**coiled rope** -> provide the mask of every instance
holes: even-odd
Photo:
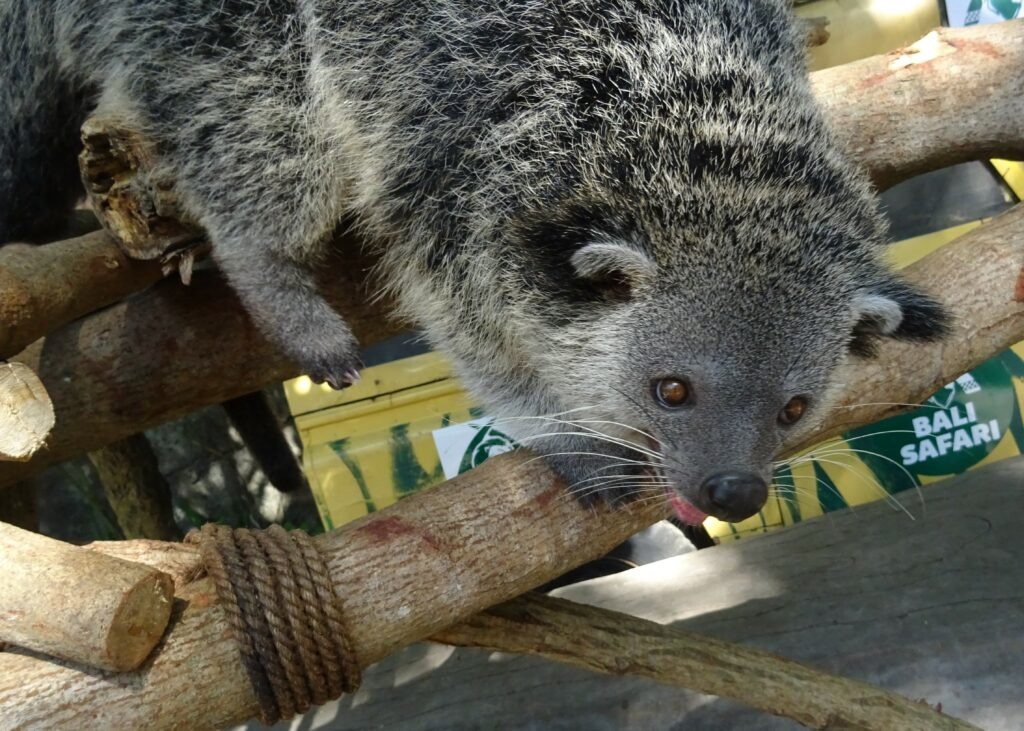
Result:
[[[264,530],[233,529],[208,523],[200,530],[191,532],[185,541],[199,545],[202,560],[228,616],[241,651],[243,663],[259,703],[261,720],[268,725],[358,689],[362,675],[324,559],[307,533],[297,530],[289,532],[276,525]]]

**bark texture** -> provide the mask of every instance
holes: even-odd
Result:
[[[174,522],[170,487],[159,470],[157,459],[145,434],[136,434],[88,453],[88,457],[97,472],[109,503],[125,538],[143,538],[171,541],[181,539],[181,533]]]
[[[913,701],[868,684],[824,673],[802,664],[736,644],[668,627],[621,613],[549,597],[527,595],[492,608],[434,636],[435,640],[455,645],[537,656],[603,674],[638,676],[726,698],[738,700],[773,715],[791,718],[807,728],[831,730],[845,729],[918,731],[965,730],[978,727],[940,713],[925,703]]]
[[[6,358],[19,352],[31,343],[82,316],[107,306],[151,285],[162,277],[160,262],[135,261],[126,256],[110,237],[100,232],[92,232],[79,237],[41,246],[10,244],[0,248],[0,358]]]
[[[202,238],[201,230],[187,221],[187,216],[178,204],[173,181],[155,177],[154,167],[155,150],[142,134],[108,118],[95,117],[86,120],[82,128],[83,147],[79,160],[83,184],[93,209],[103,225],[127,256],[136,260],[163,260],[193,246]]]
[[[964,29],[938,29],[910,47],[811,74],[813,87],[818,100],[833,120],[841,144],[871,172],[876,184],[883,188],[919,174],[966,161],[991,158],[1024,159],[1024,23],[1024,19]]]
[[[337,588],[359,662],[364,667],[413,642],[428,638],[530,651],[586,667],[643,674],[712,691],[823,728],[865,728],[869,729],[924,728],[919,720],[931,714],[937,728],[958,728],[955,723],[885,692],[817,673],[805,667],[713,641],[695,657],[664,649],[695,640],[646,622],[631,651],[615,629],[621,615],[545,603],[512,604],[456,630],[441,631],[501,602],[505,602],[577,564],[602,554],[644,525],[664,516],[663,507],[649,503],[618,509],[586,508],[570,498],[544,463],[518,452],[496,457],[475,470],[318,538],[331,578]],[[0,654],[0,707],[11,728],[219,728],[256,715],[258,704],[251,692],[225,615],[207,578],[183,586],[170,633],[142,673],[115,675],[100,674],[17,651]],[[198,564],[194,550],[149,542],[94,546],[147,561],[185,577],[194,575]],[[797,697],[809,682],[823,684],[824,693],[806,708]],[[906,724],[891,722],[902,710],[910,714]],[[706,664],[711,668],[703,680],[691,676]],[[587,623],[582,635],[558,635],[571,626],[573,633]],[[856,709],[858,699],[873,698],[867,708]]]

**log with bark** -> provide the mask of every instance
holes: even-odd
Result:
[[[881,729],[902,728],[970,728],[925,707],[876,688],[819,673],[807,667],[715,641],[707,642],[621,615],[530,599],[500,607],[458,629],[442,630],[565,571],[570,566],[603,553],[642,526],[664,516],[665,507],[643,502],[622,508],[586,508],[568,496],[544,463],[517,452],[494,458],[477,469],[318,538],[332,582],[342,591],[343,609],[360,665],[367,666],[409,643],[426,638],[518,650],[534,636],[574,629],[592,632],[590,643],[547,641],[531,648],[564,661],[620,671],[638,670],[664,681],[681,683],[724,695],[817,727]],[[209,579],[198,579],[181,587],[171,631],[143,673],[115,675],[98,674],[19,651],[0,653],[0,708],[10,727],[218,728],[255,716],[258,706],[224,613]],[[133,557],[184,576],[194,575],[198,558],[186,547],[158,551],[160,543],[99,545],[99,549]],[[642,631],[628,655],[618,659],[615,625],[623,622]],[[664,649],[674,644],[700,654],[676,657]],[[812,702],[802,703],[810,687],[824,689]],[[765,693],[763,676],[767,674],[772,693]],[[387,577],[387,591],[379,591],[381,577]],[[657,653],[648,652],[651,642],[660,645]]]
[[[6,358],[19,352],[31,343],[86,314],[101,309],[151,285],[162,277],[160,263],[134,260],[125,255],[107,234],[92,232],[79,237],[41,246],[9,244],[0,248],[0,358]]]
[[[108,502],[116,517],[124,538],[144,538],[168,541],[180,540],[181,534],[174,521],[170,486],[159,470],[157,458],[145,434],[136,434],[89,452],[88,458],[98,475]]]
[[[170,576],[153,568],[76,547],[0,522],[0,642],[9,643],[93,667],[116,671],[134,670],[145,660],[162,636],[170,618],[173,596],[173,584]]]
[[[635,616],[686,631],[746,645],[920,699],[991,731],[1017,731],[1021,714],[1018,689],[1024,673],[1024,614],[1013,609],[1024,605],[1024,513],[1016,486],[1024,484],[1024,457],[1017,456],[923,489],[923,505],[910,491],[895,495],[917,519],[912,521],[888,499],[758,536],[728,542],[711,551],[698,551],[558,590],[561,598]],[[545,728],[553,718],[571,719],[574,728],[669,729],[788,729],[794,726],[726,701],[658,685],[634,674],[633,662],[593,675],[568,663],[547,663],[549,648],[557,652],[561,637],[527,647],[527,657],[510,654],[519,640],[498,632],[502,654],[419,645],[406,648],[364,672],[366,690],[325,706],[316,718],[332,718],[334,731],[357,731],[371,727],[471,731],[484,728]],[[656,661],[685,669],[687,659],[672,652]],[[698,665],[693,689],[709,690]],[[566,636],[589,644],[587,633]],[[514,634],[536,631],[517,623]],[[652,667],[647,657],[638,664],[640,671]]]
[[[1024,21],[1020,20],[963,29],[938,29],[910,47],[811,74],[814,93],[833,121],[841,144],[870,171],[876,184],[885,188],[909,177],[958,163],[987,158],[1024,159]]]
[[[102,225],[129,258],[141,261],[159,260],[166,263],[178,257],[185,257],[183,279],[188,280],[194,251],[203,237],[200,229],[189,221],[187,214],[178,204],[173,181],[156,176],[154,161],[156,153],[149,141],[138,131],[104,118],[89,118],[82,126],[83,148],[79,158],[82,180],[91,205]]]
[[[919,731],[966,731],[977,727],[938,711],[922,701],[917,702],[868,684],[820,672],[805,665],[733,643],[680,630],[629,615],[554,598],[526,595],[478,614],[467,621],[436,634],[430,639],[454,645],[542,657],[575,667],[611,675],[633,675],[719,697],[732,698],[769,713],[793,719],[808,728]]]

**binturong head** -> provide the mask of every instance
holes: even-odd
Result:
[[[594,209],[569,224],[580,240],[570,248],[561,295],[554,275],[548,280],[547,303],[555,303],[526,335],[536,372],[557,396],[561,412],[544,423],[518,422],[519,437],[532,448],[545,453],[577,496],[609,499],[667,499],[684,522],[697,525],[708,515],[734,523],[758,513],[768,497],[774,461],[783,443],[825,416],[845,370],[872,356],[880,338],[933,341],[947,330],[944,308],[881,263],[883,227],[869,197],[847,199],[844,204],[801,195],[800,200],[764,199],[754,208],[737,192],[719,197],[719,206],[700,215],[678,215],[665,227],[654,215],[608,218]],[[743,200],[744,211],[730,210],[729,200]],[[543,235],[552,235],[550,216]]]
[[[555,44],[539,65],[507,91],[498,126],[474,152],[474,176],[454,187],[467,235],[449,270],[444,286],[459,294],[440,309],[424,298],[424,311],[437,312],[435,336],[458,361],[467,383],[505,423],[513,438],[546,455],[577,497],[669,501],[686,523],[698,523],[708,514],[731,522],[750,517],[763,506],[780,447],[826,414],[845,370],[870,355],[883,337],[928,342],[948,329],[944,308],[891,271],[883,261],[887,229],[866,174],[847,158],[815,103],[804,64],[803,41],[784,0],[724,0],[716,3],[630,4],[631,13],[587,13],[549,39]]]

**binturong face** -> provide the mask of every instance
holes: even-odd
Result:
[[[683,522],[696,525],[709,515],[733,523],[758,513],[766,501],[775,458],[786,439],[824,417],[846,369],[871,356],[879,338],[932,340],[946,332],[946,316],[941,306],[904,282],[878,262],[878,240],[850,243],[790,219],[790,226],[739,225],[682,245],[654,237],[601,235],[577,248],[569,261],[575,278],[591,283],[599,294],[583,307],[562,307],[557,326],[545,330],[538,369],[559,395],[560,414],[544,428],[549,436],[555,423],[561,437],[520,435],[531,448],[546,453],[573,493],[585,499],[667,499]]]

